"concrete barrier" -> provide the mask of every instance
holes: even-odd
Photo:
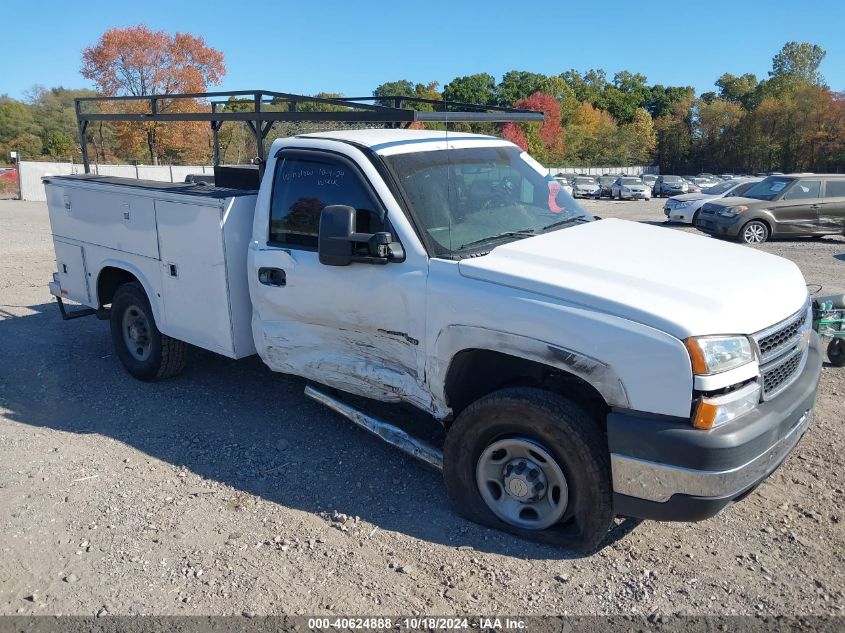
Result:
[[[117,164],[113,165],[91,165],[91,172],[101,175],[115,176],[169,182],[183,182],[187,174],[213,173],[213,167],[200,165],[188,166],[173,166],[165,165],[161,166]],[[50,175],[64,175],[84,173],[84,167],[80,164],[56,162],[20,161],[21,193],[22,200],[35,201],[46,201],[45,190],[41,181],[42,177]]]

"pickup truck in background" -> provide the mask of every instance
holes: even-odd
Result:
[[[749,493],[784,460],[810,425],[822,359],[803,277],[795,265],[779,257],[702,237],[623,220],[592,218],[530,155],[501,138],[464,133],[387,128],[306,134],[276,140],[268,151],[259,189],[149,182],[87,175],[45,177],[58,270],[50,287],[65,315],[64,299],[78,302],[109,322],[116,353],[127,370],[142,381],[169,378],[184,368],[189,344],[238,359],[257,353],[272,370],[305,377],[307,394],[402,449],[443,470],[448,494],[459,512],[475,522],[567,548],[592,550],[602,542],[616,515],[683,521],[702,520]],[[447,430],[442,448],[419,441],[395,422],[378,419],[344,401],[344,394],[414,405]]]

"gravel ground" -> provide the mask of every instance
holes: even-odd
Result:
[[[185,374],[162,384],[143,384],[130,378],[113,355],[106,324],[90,319],[62,322],[45,286],[55,268],[45,204],[0,200],[0,614],[424,614],[841,614],[845,603],[845,483],[843,415],[845,369],[824,367],[815,422],[786,464],[746,500],[699,524],[622,521],[598,554],[582,556],[523,541],[467,523],[450,510],[439,474],[390,448],[304,397],[301,380],[271,373],[255,358],[237,362],[195,349]],[[810,282],[845,291],[845,240],[771,242],[761,248],[795,260]],[[584,203],[593,213],[662,224],[661,201]]]

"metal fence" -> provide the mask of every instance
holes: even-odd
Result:
[[[213,167],[200,165],[188,166],[175,166],[167,165],[161,166],[118,164],[114,165],[91,165],[91,172],[101,175],[116,176],[168,182],[184,182],[186,176],[192,174],[213,173]],[[47,162],[21,161],[20,167],[21,199],[31,201],[46,201],[45,190],[41,180],[43,176],[54,175],[66,175],[84,173],[83,165],[66,162]]]

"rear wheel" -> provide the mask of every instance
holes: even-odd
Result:
[[[136,282],[131,282],[118,287],[112,302],[110,320],[112,338],[116,353],[124,366],[133,377],[145,381],[153,381],[175,376],[183,370],[186,363],[187,345],[160,332],[157,328],[149,301],[141,285]]]
[[[828,346],[827,351],[828,358],[832,364],[838,367],[842,367],[845,366],[845,339],[838,338],[831,340]]]
[[[743,226],[740,232],[740,238],[744,243],[751,244],[758,244],[766,242],[769,237],[769,230],[766,224],[758,220],[752,220]]]
[[[485,396],[463,411],[448,432],[444,448],[444,474],[448,493],[458,512],[475,522],[531,539],[570,549],[588,551],[597,547],[605,537],[613,519],[611,473],[606,439],[599,425],[578,405],[556,394],[533,388],[507,388]]]

